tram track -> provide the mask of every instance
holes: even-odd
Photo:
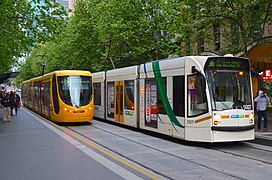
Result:
[[[121,138],[135,144],[139,146],[142,146],[149,149],[150,150],[160,153],[162,153],[173,158],[187,162],[195,165],[199,167],[202,167],[233,178],[238,179],[245,179],[245,178],[237,176],[227,172],[222,171],[204,164],[188,159],[189,158],[179,156],[172,153],[157,148],[150,145],[145,144],[135,140],[125,137],[121,135],[102,128],[95,125],[90,125],[90,127],[95,128],[99,130],[109,134],[116,137]],[[170,138],[175,140],[171,140],[169,141],[183,145],[187,145],[201,147],[203,148],[217,151],[234,156],[236,156],[240,158],[244,158],[253,160],[258,162],[267,164],[272,165],[271,161],[261,160],[254,157],[250,157],[250,156],[237,153],[233,151],[227,150],[222,149],[223,148],[232,146],[230,142],[224,145],[220,143],[219,145],[217,144],[213,144],[207,143],[209,144],[184,142],[180,140],[177,141],[175,138]],[[167,179],[173,179],[173,178],[161,173],[155,169],[149,167],[144,164],[129,157],[117,151],[110,147],[108,147],[93,138],[91,138],[80,132],[71,126],[67,126],[65,127],[74,133],[75,133],[85,138],[90,141],[95,143],[108,150],[115,153],[124,158],[128,159],[128,160],[133,162]],[[250,144],[246,143],[235,143],[234,145],[237,147],[247,147],[251,146]],[[272,153],[272,151],[265,150],[261,148],[255,147],[250,147],[258,150],[267,151],[268,153]],[[220,147],[221,145],[223,147],[221,148]]]
[[[239,154],[231,151],[229,151],[215,147],[207,147],[205,148],[210,149],[218,151],[229,154],[235,156],[239,157],[244,158],[250,159],[255,161],[267,164],[272,165],[272,162],[271,161],[263,160],[253,157],[244,155],[243,154]],[[251,147],[249,148],[254,149],[260,151],[267,152],[272,154],[272,151],[270,150],[265,149],[262,147],[257,147],[252,145],[252,143],[248,143],[240,142],[239,145],[240,143],[239,147]]]
[[[76,134],[79,135],[84,138],[98,145],[111,152],[113,152],[118,155],[134,163],[151,171],[167,179],[174,180],[174,179],[159,172],[153,169],[149,168],[149,167],[134,160],[129,157],[125,156],[122,154],[118,152],[113,149],[108,147],[97,141],[79,132],[68,126],[62,126],[64,127]],[[93,126],[91,127],[95,127],[97,129],[103,130],[103,129]],[[120,135],[119,137],[121,137]],[[128,138],[127,140],[129,140]]]

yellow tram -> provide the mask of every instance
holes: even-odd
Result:
[[[92,80],[92,75],[89,71],[71,70],[65,70],[61,71],[56,71],[22,82],[22,101],[24,105],[28,108],[49,119],[55,122],[87,122],[93,120],[93,106],[94,104]]]

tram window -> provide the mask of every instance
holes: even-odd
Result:
[[[219,87],[215,87],[216,95],[217,93],[216,101],[226,101],[226,88],[225,87],[217,86]]]
[[[60,109],[59,104],[58,94],[56,80],[56,75],[53,75],[52,84],[52,90],[53,98],[54,110],[56,114],[58,114]]]
[[[190,117],[199,115],[208,112],[207,99],[204,84],[201,83],[202,75],[190,75],[187,80],[188,86],[188,116]]]
[[[132,110],[134,110],[134,81],[132,80],[128,81],[125,81],[125,109]]]
[[[50,86],[49,82],[44,82],[42,89],[42,100],[43,104],[45,107],[49,107],[50,101],[50,94],[49,90]]]
[[[40,82],[36,82],[35,84],[34,82],[34,100],[35,110],[39,111],[40,107]]]
[[[31,93],[32,86],[30,84],[26,85],[28,86],[27,89],[27,100],[30,105],[32,102],[32,97],[33,97]]]
[[[165,109],[162,101],[161,98],[158,88],[157,81],[156,79],[150,79],[146,80],[146,87],[148,86],[150,89],[150,93],[151,97],[150,97],[152,109],[157,109],[157,113],[160,114],[166,114],[166,110]],[[164,77],[165,78],[162,78],[163,85],[166,95],[166,83],[167,85],[166,77]]]
[[[94,105],[98,105],[101,106],[101,83],[96,83],[92,84],[94,85]]]
[[[158,113],[161,114],[166,114],[166,111],[163,104],[159,91],[157,91],[158,95]],[[165,94],[167,94],[167,85],[166,87],[167,84],[166,77],[163,77],[162,79],[163,83],[164,91],[165,89]]]
[[[173,110],[175,115],[178,116],[184,117],[185,115],[185,89],[184,84],[185,86],[185,80],[184,76],[174,76],[173,79]]]

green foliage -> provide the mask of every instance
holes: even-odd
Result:
[[[161,15],[161,8],[162,4],[158,1],[147,1],[143,2],[139,1],[122,0],[117,2],[113,0],[105,1],[90,1],[78,0],[75,10],[75,15],[71,17],[65,29],[59,35],[55,36],[52,40],[37,47],[37,51],[44,52],[46,64],[46,72],[62,69],[78,69],[89,70],[93,72],[103,70],[111,69],[114,67],[122,67],[142,63],[154,59],[168,57],[166,37],[160,35],[163,30],[164,22]],[[30,60],[35,59],[34,53],[31,53]],[[32,64],[27,62],[25,66]],[[32,68],[24,68],[27,70]]]
[[[263,84],[264,89],[266,94],[269,96],[270,100],[270,102],[268,104],[269,107],[272,107],[272,82],[270,81],[265,81]]]
[[[59,5],[48,0],[44,1],[40,6],[41,0],[1,0],[0,5],[0,60],[1,64],[0,69],[0,73],[9,71],[13,65],[16,61],[18,57],[23,56],[37,43],[46,41],[50,39],[54,34],[59,32],[63,28],[65,23],[64,16],[67,13]],[[54,11],[49,12],[49,8],[54,8]]]
[[[220,0],[197,0],[199,1],[194,0],[192,1],[183,1],[183,3],[180,3],[180,10],[178,15],[176,16],[182,24],[180,27],[182,27],[188,31],[181,34],[193,34],[197,43],[197,38],[198,34],[202,31],[208,35],[207,28],[212,25],[221,25],[221,27],[226,27],[223,30],[227,31],[235,26],[238,27],[237,35],[240,41],[240,46],[238,50],[243,50],[254,42],[262,37],[264,30],[264,23],[271,23],[272,14],[271,13],[272,0],[259,0],[255,1],[249,0],[240,0],[242,1],[230,0],[226,1]],[[237,48],[238,47],[229,46],[227,50],[230,53],[237,53]],[[223,33],[223,34],[228,34],[226,38],[230,41],[225,43],[232,44],[230,34],[232,32]],[[213,38],[211,37],[207,37],[206,39]]]
[[[260,0],[256,1],[246,0],[237,1],[231,0],[227,1],[197,0],[136,0],[103,0],[94,0],[90,1],[82,0],[77,0],[74,14],[69,20],[66,27],[60,32],[60,28],[54,29],[55,34],[50,34],[40,33],[45,36],[33,36],[37,42],[40,42],[31,53],[25,64],[21,68],[22,73],[21,80],[40,75],[42,70],[41,63],[46,63],[45,72],[50,72],[54,70],[69,69],[77,69],[88,70],[92,72],[122,67],[143,63],[157,59],[166,58],[170,56],[180,56],[185,55],[181,46],[181,42],[197,43],[200,36],[204,36],[206,40],[212,41],[213,34],[207,32],[207,28],[214,24],[224,27],[231,27],[232,24],[238,27],[238,36],[240,39],[238,46],[234,46],[230,43],[225,51],[229,53],[235,53],[243,49],[254,41],[256,35],[261,35],[254,32],[263,31],[263,23],[271,21],[271,12],[267,11],[271,6],[271,0]],[[53,23],[51,17],[46,17],[46,13],[41,13],[39,23],[46,27],[55,28],[54,23],[60,23],[55,18]],[[38,39],[48,40],[47,42]]]

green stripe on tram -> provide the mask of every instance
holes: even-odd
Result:
[[[176,117],[170,105],[169,101],[165,92],[166,92],[164,87],[163,84],[161,72],[160,73],[159,61],[154,61],[153,63],[152,61],[152,66],[154,73],[155,77],[157,81],[159,93],[164,107],[166,111],[167,115],[169,118],[173,126],[173,124],[174,124],[179,127],[184,128],[184,126],[180,124],[180,123]]]

